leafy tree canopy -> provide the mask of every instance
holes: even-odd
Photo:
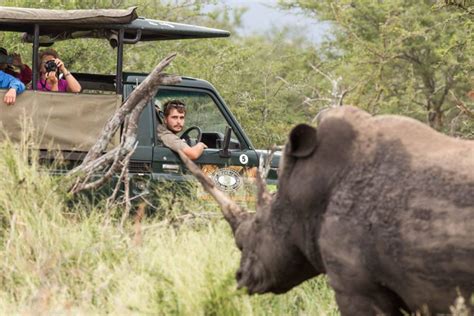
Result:
[[[267,35],[240,37],[234,34],[229,39],[184,40],[125,45],[124,71],[148,72],[165,56],[175,51],[179,54],[169,71],[177,74],[205,79],[215,85],[256,145],[262,147],[284,142],[290,127],[299,122],[310,122],[319,109],[335,103],[354,104],[375,113],[400,113],[414,117],[453,134],[474,137],[473,122],[459,104],[472,111],[472,101],[467,94],[473,89],[473,24],[469,1],[461,1],[462,7],[448,2],[395,0],[391,1],[349,0],[330,1],[292,0],[280,0],[281,9],[299,8],[319,21],[330,21],[332,33],[325,42],[317,47],[304,38],[288,31],[269,31]],[[67,9],[86,8],[125,8],[136,5],[140,16],[225,29],[235,33],[245,9],[234,11],[227,7],[209,11],[208,4],[219,4],[217,0],[154,1],[102,0],[70,1],[60,0],[3,0],[1,4],[7,6]],[[115,70],[116,52],[105,40],[87,40],[57,42],[54,46],[71,71],[114,74]],[[12,52],[20,52],[26,62],[31,64],[31,44],[23,44],[16,33],[0,33],[1,44]]]
[[[411,1],[403,0],[383,1],[361,0],[323,0],[319,1],[303,0],[280,0],[281,8],[299,8],[317,19],[331,22],[333,26],[333,36],[325,43],[321,53],[325,56],[322,66],[326,72],[337,74],[343,78],[342,84],[352,90],[347,96],[346,102],[365,107],[373,113],[382,112],[403,113],[426,121],[434,127],[441,129],[452,129],[472,135],[472,123],[466,114],[460,125],[457,118],[464,113],[456,106],[458,102],[469,103],[468,93],[473,87],[473,38],[472,1]],[[454,118],[457,123],[452,125]]]

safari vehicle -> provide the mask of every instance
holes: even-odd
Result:
[[[79,163],[96,140],[105,122],[130,94],[146,77],[147,73],[127,73],[122,71],[124,44],[133,45],[140,42],[202,38],[229,37],[228,31],[197,26],[146,19],[137,16],[135,7],[124,10],[54,10],[0,7],[0,31],[19,32],[23,40],[32,43],[33,83],[38,79],[38,53],[40,46],[52,46],[56,41],[80,38],[100,38],[116,49],[116,74],[72,73],[84,89],[80,94],[36,91],[36,85],[19,96],[15,105],[8,107],[2,105],[0,120],[2,127],[13,140],[19,140],[22,117],[26,114],[32,121],[35,129],[41,136],[40,149],[47,158],[47,149],[59,149],[67,161]],[[138,145],[129,165],[132,182],[141,183],[145,180],[165,179],[173,181],[182,181],[189,177],[178,155],[162,145],[156,134],[157,125],[162,123],[159,107],[169,99],[179,99],[185,102],[187,109],[186,126],[192,126],[192,133],[185,130],[185,134],[197,133],[195,141],[203,141],[208,147],[196,162],[204,172],[210,175],[220,189],[230,192],[238,190],[246,179],[254,177],[260,162],[260,152],[256,150],[240,125],[214,87],[207,81],[182,76],[182,83],[170,86],[161,86],[156,96],[149,103],[140,117],[138,131]],[[276,183],[277,156],[268,177],[268,183]]]

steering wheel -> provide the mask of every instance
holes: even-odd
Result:
[[[196,126],[191,126],[184,131],[180,137],[180,139],[183,139],[189,146],[193,146],[198,143],[201,142],[202,136],[202,131],[200,127]],[[197,135],[195,140],[194,140],[189,137],[189,133],[194,130],[198,131],[197,132]]]

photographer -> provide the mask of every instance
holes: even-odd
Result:
[[[29,66],[23,63],[20,55],[15,53],[14,53],[9,56],[7,51],[4,47],[0,47],[0,54],[2,58],[1,59],[7,62],[0,63],[0,69],[6,73],[18,79],[26,85],[32,80],[32,71]],[[21,72],[17,72],[16,67]]]
[[[70,92],[79,93],[81,90],[81,86],[71,73],[67,70],[56,51],[52,49],[42,50],[39,56],[39,67],[40,77],[37,83],[37,89],[43,91],[49,91]],[[59,79],[59,73],[62,73],[64,79]]]

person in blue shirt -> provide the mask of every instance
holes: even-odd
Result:
[[[3,99],[4,103],[8,105],[12,105],[15,103],[17,94],[21,94],[25,89],[25,86],[21,81],[14,77],[0,70],[0,89],[7,89],[7,91]]]

